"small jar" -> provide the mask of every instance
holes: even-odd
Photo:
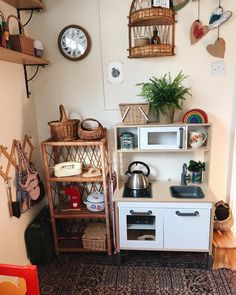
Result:
[[[129,132],[123,132],[120,136],[120,143],[121,149],[134,149],[135,147],[135,135],[133,133]]]

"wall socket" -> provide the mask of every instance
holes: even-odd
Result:
[[[226,66],[224,61],[215,61],[213,62],[212,63],[212,75],[224,75],[226,70]]]

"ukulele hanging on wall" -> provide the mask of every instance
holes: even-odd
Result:
[[[190,32],[190,40],[192,45],[196,43],[206,35],[209,31],[209,29],[207,25],[203,25],[199,18],[200,16],[200,0],[198,0],[198,19],[194,21],[191,27]]]

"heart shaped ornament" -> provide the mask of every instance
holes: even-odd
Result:
[[[211,44],[207,46],[207,49],[208,53],[215,57],[224,58],[226,45],[225,40],[222,38],[220,38],[216,40],[215,44]]]
[[[196,43],[206,35],[209,31],[209,29],[207,25],[202,25],[202,22],[198,20],[197,20],[195,21],[194,21],[191,27],[190,32],[190,37],[191,43],[192,45]]]
[[[220,25],[229,20],[229,19],[232,15],[232,11],[227,11],[223,12],[223,8],[220,6],[216,8],[215,8],[212,13],[210,17],[209,24],[209,30],[219,27]]]

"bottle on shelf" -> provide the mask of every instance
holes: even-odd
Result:
[[[151,44],[156,44],[154,45],[158,44],[161,44],[161,42],[159,34],[157,27],[154,27],[152,39],[151,37]]]

